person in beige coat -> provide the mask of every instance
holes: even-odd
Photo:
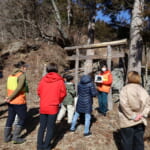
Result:
[[[121,137],[121,141],[122,149],[120,150],[144,150],[144,141],[143,139],[145,127],[147,124],[147,123],[146,119],[150,110],[150,97],[145,89],[140,85],[141,81],[139,74],[135,71],[132,71],[128,73],[128,83],[122,89],[120,93],[119,112],[120,127]]]

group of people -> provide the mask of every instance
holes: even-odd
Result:
[[[112,81],[112,74],[107,68],[107,64],[102,64],[101,69],[101,73],[98,75],[102,77],[102,80],[98,82],[93,79],[90,74],[88,75],[84,75],[80,78],[80,82],[78,83],[77,94],[74,88],[73,77],[74,76],[68,75],[63,78],[59,75],[57,65],[53,63],[47,65],[46,70],[47,74],[43,76],[38,85],[37,92],[40,98],[40,126],[38,131],[37,140],[37,150],[51,150],[51,141],[54,134],[54,130],[56,122],[60,122],[65,115],[67,110],[68,125],[70,123],[70,132],[75,132],[78,119],[81,113],[85,113],[84,136],[89,136],[92,134],[90,130],[92,107],[93,101],[93,97],[97,96],[99,105],[98,110],[99,113],[104,116],[107,116],[108,107],[107,106],[107,97],[111,87]],[[122,150],[144,150],[144,142],[143,138],[145,126],[147,125],[146,119],[150,110],[150,98],[147,92],[141,85],[140,75],[136,71],[132,71],[128,73],[128,80],[126,85],[122,89],[120,93],[120,98],[118,112],[119,112],[121,139]],[[25,140],[20,137],[21,131],[24,125],[26,117],[26,99],[25,94],[28,88],[25,75],[26,68],[27,66],[25,62],[22,61],[15,65],[17,69],[8,77],[7,84],[7,88],[8,94],[5,100],[8,104],[8,116],[5,127],[4,132],[4,141],[7,142],[12,141],[17,144],[23,143]],[[12,135],[12,126],[15,119],[16,113],[20,119],[15,127]],[[74,107],[74,100],[76,95],[77,97],[77,103]]]

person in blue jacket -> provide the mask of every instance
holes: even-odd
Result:
[[[85,123],[84,132],[84,136],[88,136],[92,134],[92,132],[91,134],[89,127],[90,129],[91,117],[92,107],[93,101],[93,97],[96,96],[97,92],[94,84],[92,81],[92,80],[91,76],[87,75],[83,75],[81,78],[81,79],[78,85],[78,98],[75,114],[74,114],[70,130],[72,132],[74,132],[76,127],[77,121],[80,115],[80,113],[85,113]]]

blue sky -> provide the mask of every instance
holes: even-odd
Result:
[[[101,20],[106,22],[110,22],[110,17],[105,15],[102,15],[104,14],[100,11],[97,12],[96,20]]]
[[[128,12],[126,11],[121,11],[117,17],[117,20],[126,20],[127,23],[130,23],[130,16]],[[101,20],[108,23],[111,21],[110,17],[105,15],[100,11],[97,12],[96,20]]]

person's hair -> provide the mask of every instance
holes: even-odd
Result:
[[[105,62],[101,62],[100,64],[100,68],[104,67],[104,65],[107,69],[107,63]]]
[[[71,75],[68,75],[65,77],[67,82],[69,82],[73,80],[75,78]]]
[[[62,77],[66,79],[67,75],[68,74],[63,74],[63,76]]]
[[[58,70],[57,65],[55,63],[51,63],[47,65],[46,69],[47,73],[54,72],[56,72],[57,74]]]
[[[127,77],[128,79],[128,83],[133,83],[140,84],[141,83],[141,79],[139,74],[137,73],[139,72],[134,71],[130,71],[132,72],[129,72]]]
[[[19,68],[28,66],[27,65],[24,61],[20,61],[16,64],[14,64],[14,67]]]

